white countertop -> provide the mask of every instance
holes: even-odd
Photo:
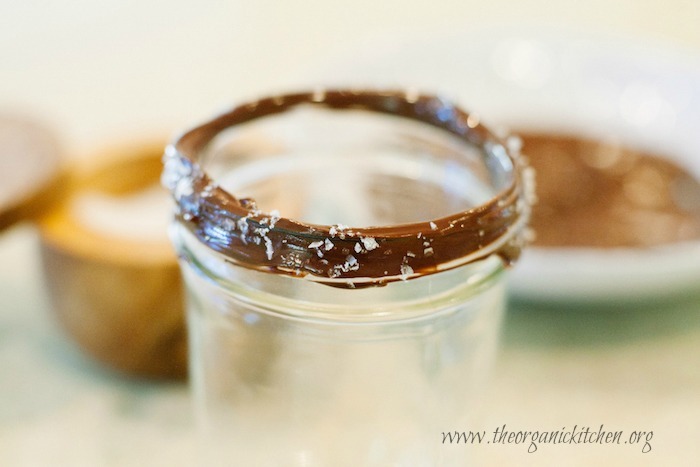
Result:
[[[422,9],[417,1],[392,2],[354,1],[352,9],[340,9],[332,2],[308,0],[301,2],[184,2],[147,1],[46,3],[31,0],[0,5],[0,109],[29,113],[51,124],[61,136],[70,156],[92,153],[119,140],[169,135],[239,98],[297,86],[319,63],[394,36],[425,36],[500,20],[515,23],[527,20],[574,28],[665,40],[700,52],[700,2],[680,0],[553,2],[543,0],[511,1],[442,0]],[[525,445],[458,446],[479,465],[600,466],[692,465],[700,460],[700,296],[675,303],[640,304],[622,309],[574,309],[569,306],[511,307],[505,324],[503,344],[483,406],[484,417],[480,426],[451,428],[489,432],[506,423],[508,430],[543,431],[586,426],[624,432],[623,441],[634,430],[653,431],[650,453],[641,453],[642,445],[541,445],[530,455]],[[132,381],[101,368],[76,349],[51,317],[42,281],[33,229],[25,224],[0,234],[0,466],[81,466],[196,465],[195,440],[186,384]]]
[[[539,445],[536,453],[527,453],[529,444],[458,446],[479,465],[602,466],[639,466],[688,465],[688,459],[700,459],[700,349],[700,296],[671,305],[639,306],[623,309],[586,309],[511,307],[505,323],[503,343],[483,405],[483,420],[476,427],[445,427],[458,430],[487,431],[490,440],[495,429],[505,424],[508,431],[547,431],[588,427],[623,432],[621,445]],[[131,380],[101,368],[75,348],[53,318],[46,301],[36,247],[36,236],[31,226],[20,226],[0,236],[0,311],[0,466],[79,466],[196,465],[195,435],[186,385],[181,383],[159,383]],[[642,453],[642,445],[623,444],[632,431],[653,431],[650,453]]]

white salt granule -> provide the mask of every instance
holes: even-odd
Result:
[[[401,277],[400,275],[401,280],[407,280],[408,276],[412,275],[414,272],[413,268],[407,264],[402,264],[400,267]]]
[[[354,256],[350,255],[349,254],[346,258],[346,263],[349,269],[350,270],[354,270],[360,267],[357,260]]]
[[[366,237],[361,239],[361,241],[364,247],[367,251],[371,251],[379,247],[379,245],[375,238],[371,237]]]
[[[249,227],[248,224],[248,219],[245,217],[241,217],[243,218],[238,219],[236,223],[239,230],[241,231],[242,237],[245,243],[245,236],[247,235]]]
[[[272,244],[272,241],[268,238],[270,237],[265,236],[264,239],[266,250],[267,259],[271,261],[274,251]]]
[[[225,230],[230,232],[236,230],[236,224],[233,220],[229,218],[226,218],[221,221],[221,225]]]

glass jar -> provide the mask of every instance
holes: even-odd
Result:
[[[506,144],[479,123],[478,118],[437,97],[405,92],[336,90],[275,96],[240,106],[182,135],[166,151],[163,180],[178,204],[170,235],[179,253],[187,290],[191,380],[207,465],[304,466],[409,466],[462,465],[466,460],[466,450],[443,444],[442,432],[469,429],[494,350],[504,303],[504,270],[519,254],[530,209],[530,178],[514,144]]]

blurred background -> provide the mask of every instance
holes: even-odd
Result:
[[[700,4],[692,0],[594,0],[584,1],[442,0],[431,2],[357,0],[351,4],[306,0],[292,3],[263,0],[253,2],[231,1],[89,1],[51,2],[32,0],[21,2],[2,1],[0,39],[2,82],[0,97],[3,107],[37,115],[52,124],[60,134],[70,152],[104,144],[107,140],[160,132],[168,135],[234,101],[308,83],[308,76],[331,60],[352,63],[366,53],[396,41],[424,39],[455,32],[463,33],[495,27],[531,25],[668,42],[687,48],[700,48]]]
[[[462,89],[451,89],[459,75],[441,81],[439,68],[427,80],[399,73],[417,46],[422,60],[428,50],[446,54],[439,63],[454,64],[461,59],[450,47],[453,40],[477,41],[510,31],[548,31],[548,37],[589,37],[601,43],[632,44],[637,58],[646,50],[673,62],[675,71],[698,63],[700,47],[700,3],[696,0],[435,0],[430,2],[356,0],[350,3],[308,0],[292,2],[256,1],[69,0],[64,2],[0,0],[0,114],[23,115],[41,122],[57,136],[63,157],[74,160],[111,158],[114,148],[142,141],[163,142],[181,130],[238,101],[270,93],[340,81],[372,82],[376,66],[378,82],[401,85],[429,82],[449,94],[463,97]],[[700,294],[686,293],[650,300],[580,304],[563,300],[536,302],[514,299],[506,318],[503,344],[486,398],[482,426],[448,429],[492,431],[503,424],[519,430],[553,430],[574,425],[625,431],[653,431],[652,451],[643,455],[641,446],[543,446],[533,455],[523,445],[462,447],[476,465],[689,465],[690,459],[700,459]],[[99,365],[76,346],[51,313],[34,224],[25,222],[0,233],[0,465],[197,465],[187,388],[182,382],[156,382],[127,376]],[[697,86],[689,102],[699,104]],[[462,62],[448,70],[468,69]],[[475,95],[476,103],[489,100]]]

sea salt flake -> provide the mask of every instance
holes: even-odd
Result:
[[[310,243],[308,246],[308,248],[317,249],[324,245],[324,242],[322,241],[317,241]]]
[[[362,247],[359,242],[354,245],[354,251],[357,253],[361,253],[362,251]]]
[[[164,161],[164,168],[161,177],[161,184],[171,191],[182,181],[191,178],[194,172],[191,163],[175,153],[171,154],[167,155]]]
[[[401,277],[400,275],[401,280],[406,280],[409,276],[413,274],[414,272],[413,268],[407,264],[402,264],[400,267]]]
[[[327,271],[328,275],[331,278],[335,278],[339,277],[342,273],[342,268],[339,266],[341,265],[337,265]]]
[[[272,260],[273,255],[274,251],[273,247],[272,242],[269,237],[264,237],[264,239],[266,250],[266,255],[268,260]]]
[[[379,245],[375,238],[371,237],[366,237],[361,239],[361,241],[364,247],[367,251],[371,251],[379,247]]]
[[[337,234],[340,239],[345,239],[345,232],[348,228],[349,227],[343,224],[336,224],[335,228],[335,230]],[[334,229],[332,226],[331,229]]]
[[[297,252],[291,252],[288,256],[282,255],[281,258],[283,265],[291,268],[300,269],[303,265],[303,260]]]
[[[179,201],[181,198],[186,197],[193,195],[194,191],[191,181],[185,178],[177,181],[174,186],[173,193],[174,197]]]
[[[225,218],[221,221],[221,225],[223,229],[230,232],[236,230],[236,222],[229,218]]]
[[[415,253],[414,253],[411,251],[407,251],[406,255],[409,257],[416,257]]]
[[[432,247],[428,247],[424,249],[424,256],[432,256],[434,253],[434,251]]]
[[[236,223],[237,226],[244,236],[247,234],[249,229],[248,220],[246,217],[241,217],[243,218],[238,219]]]
[[[331,250],[334,246],[334,245],[329,239],[325,239],[324,246],[325,250],[327,251]]]
[[[212,196],[214,191],[217,189],[217,185],[215,183],[211,182],[210,181],[202,190],[201,195],[203,198],[207,198]]]
[[[431,229],[433,230],[437,230],[438,229],[437,225],[433,222],[431,221],[429,224]]]

